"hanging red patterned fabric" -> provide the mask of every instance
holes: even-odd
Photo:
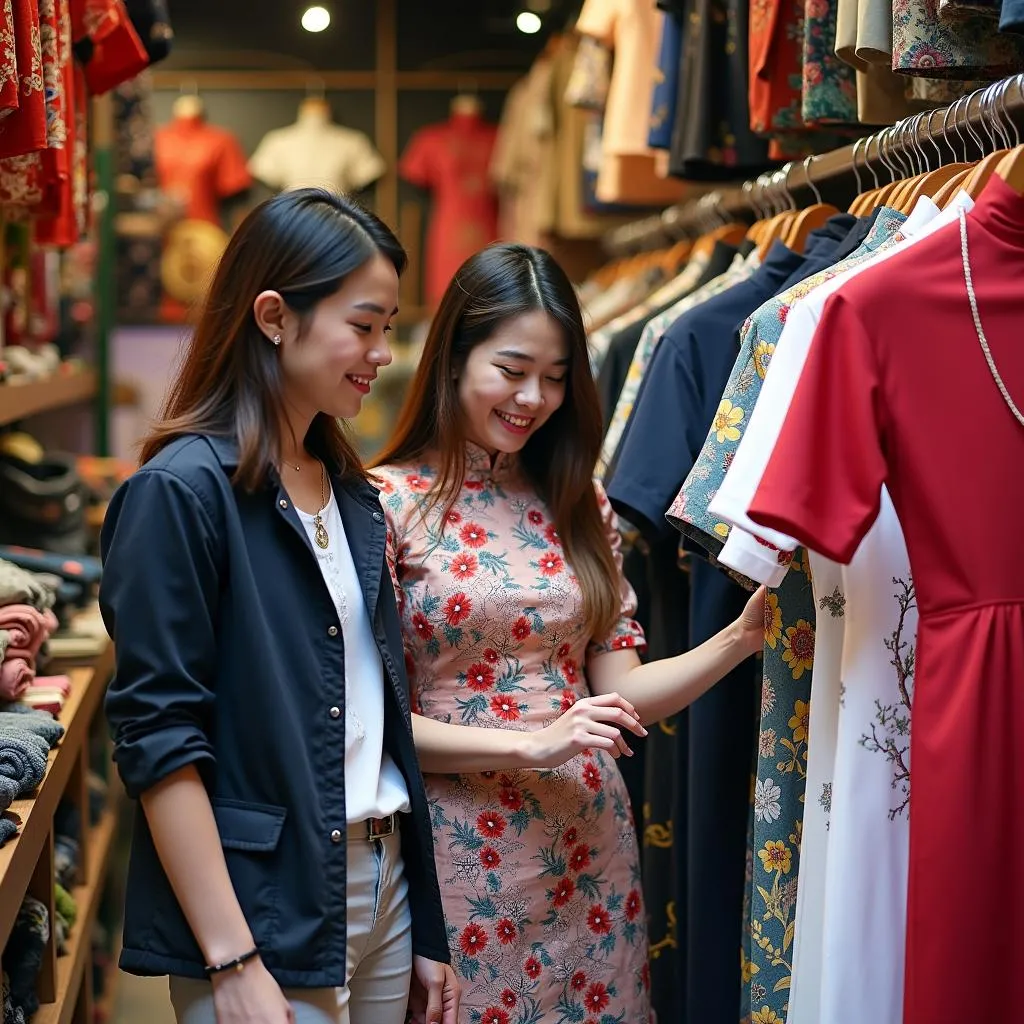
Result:
[[[71,37],[69,12],[66,0],[39,0],[40,30],[47,129],[46,148],[36,153],[0,160],[0,204],[8,209],[10,218],[30,216],[48,218],[47,224],[36,225],[37,238],[42,227],[42,238],[67,236],[68,232],[54,231],[53,218],[59,218],[65,207],[72,208],[69,196],[71,186],[69,132],[71,73]]]
[[[62,153],[67,134],[65,119],[63,77],[61,70],[60,22],[57,0],[38,0],[40,27],[39,37],[42,60],[42,72],[46,127],[46,145],[42,150],[0,160],[0,206],[4,207],[10,220],[39,211],[44,201],[48,176],[44,171],[44,156],[59,148]]]
[[[76,124],[75,73],[72,49],[71,17],[68,0],[57,0],[60,92],[63,124],[62,138],[59,145],[47,148],[42,155],[42,169],[44,185],[43,198],[38,212],[41,218],[35,222],[35,239],[41,245],[68,246],[78,241],[77,220],[75,211],[73,174],[76,143]]]
[[[3,0],[0,4],[0,119],[5,119],[19,107],[18,89],[18,65],[15,29],[16,25],[12,0]]]
[[[149,56],[130,19],[122,0],[71,0],[72,28],[76,52],[84,67],[86,84],[90,95],[99,95],[133,78],[149,66]]]
[[[19,108],[0,122],[0,157],[13,157],[35,152],[45,148],[47,144],[47,118],[44,88],[39,9],[38,0],[13,0],[18,80]]]

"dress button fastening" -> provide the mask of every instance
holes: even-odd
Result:
[[[333,625],[329,627],[328,632],[329,636],[334,637],[338,636],[338,628]]]
[[[288,509],[288,504],[287,500],[281,499],[279,503],[280,508],[284,509]]]
[[[341,710],[338,706],[334,706],[330,708],[329,714],[332,719],[338,719],[341,715]]]
[[[341,842],[342,838],[342,831],[336,829],[332,831],[330,836],[332,843],[337,844]]]
[[[373,513],[373,517],[374,521],[379,523],[383,521],[383,514],[378,511]]]

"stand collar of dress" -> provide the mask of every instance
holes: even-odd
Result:
[[[520,471],[520,459],[518,454],[499,453],[493,459],[488,451],[474,442],[468,441],[465,448],[466,452],[465,472],[467,480],[478,481],[492,481],[498,483],[506,482],[517,477]]]

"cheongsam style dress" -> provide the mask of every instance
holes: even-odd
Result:
[[[425,776],[433,816],[435,851],[453,963],[463,985],[461,1020],[467,1024],[576,1024],[608,1021],[649,1024],[649,1007],[646,927],[639,873],[639,853],[626,787],[613,757],[593,749],[552,770],[520,770]],[[434,464],[390,466],[375,471],[388,524],[388,555],[402,620],[414,711],[440,721],[488,728],[530,731],[546,728],[576,701],[590,695],[584,668],[587,657],[645,643],[640,627],[633,621],[635,594],[620,576],[622,615],[610,635],[596,640],[583,632],[581,591],[564,554],[549,510],[524,475],[516,456],[500,455],[493,466],[485,450],[469,444],[465,482],[445,522],[443,506],[423,516],[424,499],[436,476]],[[620,568],[619,543],[608,499],[597,484],[603,518]]]

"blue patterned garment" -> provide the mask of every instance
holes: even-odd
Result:
[[[666,150],[670,149],[678,99],[678,83],[683,40],[682,18],[675,11],[662,11],[662,32],[652,96],[651,120],[648,143],[651,148]]]

